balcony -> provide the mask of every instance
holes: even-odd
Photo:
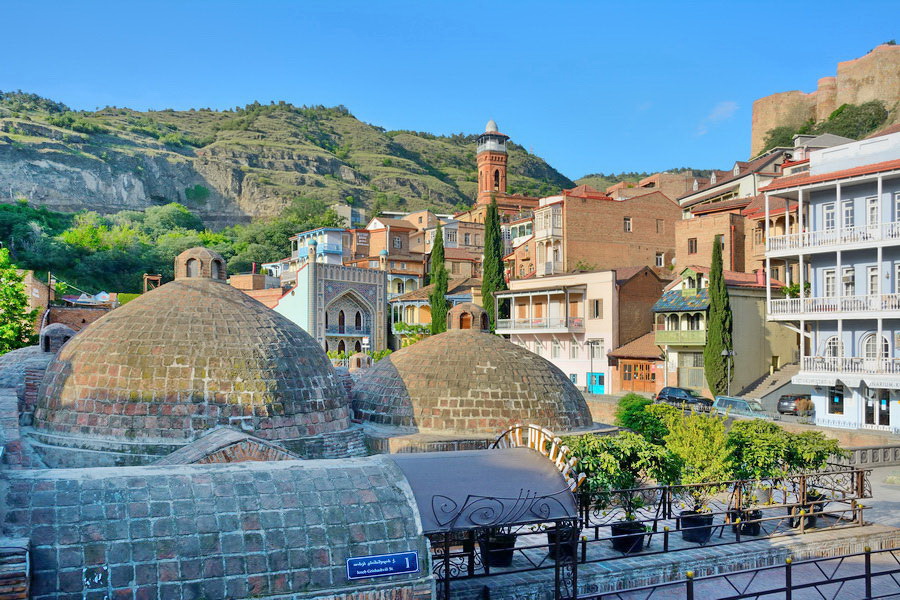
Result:
[[[563,264],[562,261],[550,261],[537,264],[537,276],[542,276],[555,274],[564,272]]]
[[[326,335],[333,336],[354,336],[358,337],[363,336],[369,336],[371,329],[368,327],[359,328],[343,326],[328,326],[326,329]]]
[[[580,317],[558,318],[542,318],[541,317],[528,319],[498,319],[496,328],[498,333],[512,334],[515,333],[576,333],[585,332],[584,319]]]
[[[848,246],[857,249],[871,245],[875,246],[879,242],[896,240],[900,242],[900,222],[889,222],[878,225],[870,225],[848,228],[810,231],[777,236],[770,236],[766,244],[767,253],[772,254],[789,255],[798,251],[839,249],[844,246]]]
[[[685,345],[690,346],[699,345],[701,346],[706,344],[706,330],[657,330],[655,333],[655,343],[658,345],[669,345],[678,346]]]
[[[560,238],[563,236],[562,227],[560,226],[550,226],[548,227],[544,227],[538,228],[534,230],[534,239],[537,240],[549,238]]]
[[[812,319],[828,319],[840,317],[846,313],[876,313],[886,311],[900,311],[900,294],[884,294],[880,295],[872,295],[798,298],[791,298],[772,300],[768,314],[772,318],[785,318],[796,319],[801,317]]]
[[[815,356],[802,358],[802,371],[816,373],[833,373],[865,375],[869,374],[882,375],[900,375],[900,358],[874,358],[852,357],[828,357]]]
[[[317,254],[342,254],[343,252],[341,244],[329,243],[320,243],[317,247]]]

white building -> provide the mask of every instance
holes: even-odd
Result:
[[[811,152],[808,172],[782,178],[761,190],[766,193],[766,269],[770,274],[773,265],[797,266],[797,291],[808,290],[799,297],[768,297],[768,318],[788,323],[805,340],[800,345],[800,371],[792,383],[809,386],[816,412],[816,423],[824,426],[877,429],[900,432],[900,244],[900,132]],[[769,236],[768,229],[770,211],[783,210],[787,202],[795,215],[785,235]]]

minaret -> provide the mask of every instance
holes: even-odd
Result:
[[[505,143],[510,137],[499,132],[496,122],[492,119],[486,125],[485,132],[478,137],[477,144],[478,192],[476,204],[490,205],[492,194],[505,194],[507,187],[507,167],[508,157]]]

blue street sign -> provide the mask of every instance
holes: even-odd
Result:
[[[372,556],[348,558],[346,562],[347,576],[349,580],[413,573],[419,572],[418,552],[414,551]]]

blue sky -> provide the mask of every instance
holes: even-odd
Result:
[[[41,2],[0,0],[0,20],[5,22],[0,65],[0,90],[30,90],[82,110],[111,105],[145,108],[233,107],[255,101],[284,100],[297,104],[344,104],[360,119],[391,129],[411,129],[442,134],[480,131],[489,118],[497,119],[502,131],[573,179],[591,172],[652,171],[673,167],[725,168],[748,155],[752,101],[760,96],[793,89],[814,90],[818,78],[834,74],[837,62],[861,56],[877,44],[900,36],[897,2],[552,2],[448,2],[313,2],[136,1],[100,2]]]

